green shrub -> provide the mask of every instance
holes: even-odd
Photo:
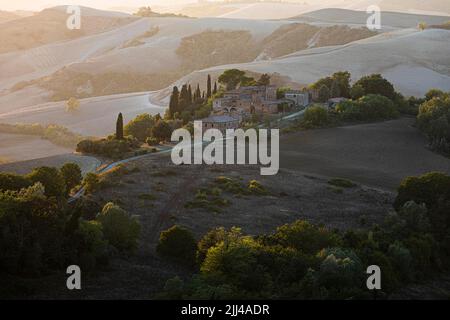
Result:
[[[301,122],[304,127],[309,128],[320,127],[327,126],[330,122],[327,109],[323,107],[319,106],[313,106],[305,110],[305,112],[303,118]]]
[[[43,184],[45,188],[45,194],[50,197],[53,196],[58,197],[65,196],[66,192],[66,183],[63,176],[58,169],[51,167],[41,167],[33,170],[27,177],[34,183],[39,182]]]
[[[398,193],[393,206],[399,211],[405,203],[409,201],[413,201],[418,204],[425,204],[428,212],[427,216],[432,226],[434,234],[441,238],[445,236],[450,228],[450,215],[448,214],[450,211],[450,176],[443,173],[436,172],[432,172],[418,177],[409,177],[403,180],[398,189]]]
[[[368,121],[388,119],[398,116],[398,112],[393,102],[389,99],[381,95],[370,94],[360,98],[356,101],[344,101],[338,104],[336,108],[337,113],[345,120],[359,120]]]
[[[101,223],[105,237],[109,242],[109,243],[122,252],[128,253],[132,253],[137,249],[140,230],[140,224],[138,220],[130,215],[118,206],[112,203],[107,203],[100,214],[98,215],[97,220]]]
[[[134,138],[128,137],[124,139],[118,140],[111,136],[106,139],[94,140],[84,140],[79,142],[76,149],[77,152],[88,154],[93,154],[107,157],[115,159],[122,157],[128,152],[140,147],[140,142]]]
[[[73,163],[66,163],[61,167],[60,171],[63,178],[65,182],[66,188],[66,192],[70,192],[73,188],[79,185],[82,181],[82,175],[80,167],[77,164]]]
[[[356,187],[356,184],[351,181],[347,179],[339,178],[333,178],[328,181],[328,184],[338,187],[347,188],[351,188]]]
[[[159,140],[159,139],[152,137],[147,137],[146,142],[149,146],[158,145],[160,141]]]
[[[450,153],[450,96],[444,97],[436,96],[436,94],[432,94],[433,98],[424,102],[419,108],[419,113],[417,117],[417,124],[420,130],[424,132],[428,137],[431,147],[436,150],[446,153]]]
[[[108,259],[108,242],[104,239],[104,235],[102,229],[102,225],[96,221],[90,221],[80,220],[78,228],[74,234],[78,241],[79,250],[77,260],[78,258],[77,264],[84,270],[88,271],[95,270],[96,266],[101,265],[106,263]]]
[[[393,86],[389,81],[385,79],[379,74],[373,74],[368,76],[364,76],[355,83],[354,86],[361,86],[364,90],[364,94],[367,95],[373,94],[376,95],[381,95],[386,97],[389,99],[393,100],[395,96],[395,90]]]
[[[340,248],[330,248],[328,249],[324,249],[318,254],[323,260],[317,273],[318,285],[326,288],[328,292],[329,298],[338,299],[348,298],[349,291],[355,293],[362,288],[364,273],[362,263],[357,255],[352,250]]]
[[[327,229],[323,227],[318,227],[313,225],[306,221],[300,220],[290,224],[289,224],[278,227],[276,233],[272,236],[272,240],[276,243],[286,247],[291,247],[308,254],[315,254],[323,248],[330,247],[334,247],[340,244],[341,240],[338,236]]]
[[[195,265],[197,245],[195,239],[190,231],[185,228],[175,225],[167,230],[162,232],[161,233],[158,245],[157,246],[157,252],[161,255],[168,258],[173,260],[181,264],[191,267]]]
[[[30,179],[28,177],[11,173],[4,173],[0,172],[0,191],[4,191],[8,190],[19,191],[20,189],[29,187],[32,183]]]
[[[83,181],[83,185],[85,189],[85,192],[88,194],[92,193],[98,190],[100,186],[100,181],[98,175],[94,173],[87,173]]]
[[[209,275],[216,277],[225,283],[241,288],[248,291],[262,291],[270,284],[269,276],[261,265],[258,264],[258,249],[260,245],[250,237],[238,237],[223,241],[214,246],[209,249],[200,269],[202,274]]]
[[[211,230],[205,235],[203,237],[198,243],[197,248],[198,246],[197,255],[197,261],[200,265],[201,264],[205,258],[208,250],[220,242],[224,240],[227,235],[226,230],[222,227],[218,228],[215,228]]]
[[[265,188],[261,183],[256,180],[251,180],[249,183],[248,188],[250,192],[250,193],[258,195],[264,195],[268,194],[267,190]]]
[[[405,283],[412,280],[413,274],[411,267],[413,263],[412,257],[410,252],[401,242],[397,241],[390,245],[388,249],[388,255],[391,261],[393,266],[397,272],[397,276],[401,281]]]
[[[124,132],[126,136],[133,136],[141,142],[145,142],[147,137],[151,134],[151,130],[155,123],[155,119],[149,114],[146,113],[139,115],[134,119],[129,122],[124,128]]]

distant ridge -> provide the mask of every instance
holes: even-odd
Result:
[[[323,9],[295,16],[288,20],[297,20],[310,23],[330,23],[353,24],[366,24],[368,15],[365,11],[361,11],[333,8],[328,9]],[[381,15],[381,20],[382,26],[386,26],[398,28],[409,28],[417,26],[419,22],[424,22],[431,25],[441,24],[450,20],[450,16],[440,16],[417,14],[401,13],[397,12],[383,11]]]

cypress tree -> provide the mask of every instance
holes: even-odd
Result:
[[[178,107],[177,112],[181,112],[183,111],[190,106],[189,94],[188,90],[188,86],[185,84],[184,86],[183,84],[179,97],[179,103]]]
[[[116,124],[116,139],[119,140],[123,140],[124,136],[123,135],[123,117],[122,113],[119,113]]]
[[[178,88],[176,85],[173,89],[173,91],[170,98],[169,109],[169,114],[172,119],[173,117],[173,115],[178,111],[179,105],[179,93]]]
[[[189,105],[191,105],[193,101],[193,97],[191,85],[189,83],[188,90],[188,97]]]
[[[207,96],[208,100],[210,98],[212,94],[211,93],[211,77],[208,73],[207,82]]]
[[[217,82],[215,82],[214,85],[213,94],[216,94],[217,92]]]
[[[198,83],[197,88],[195,92],[195,100],[197,101],[201,99],[202,98],[201,95],[201,91]]]

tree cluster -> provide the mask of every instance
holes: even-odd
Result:
[[[417,124],[420,130],[422,130],[427,136],[430,142],[431,149],[432,148],[450,155],[450,92],[446,93],[440,90],[432,89],[426,94],[425,101],[420,105],[417,120]]]
[[[431,173],[420,177],[409,177],[402,182],[395,204],[396,212],[389,215],[385,223],[368,228],[341,232],[314,225],[306,221],[299,221],[279,227],[274,233],[257,236],[245,236],[238,227],[227,230],[220,228],[211,230],[198,242],[195,250],[193,237],[185,228],[175,227],[162,234],[159,247],[165,247],[164,256],[171,255],[183,263],[197,262],[197,272],[191,279],[184,281],[177,277],[169,280],[159,297],[169,299],[361,299],[382,298],[410,283],[431,277],[450,268],[449,205],[450,177],[443,174]],[[382,271],[382,291],[369,291],[366,286],[367,275],[366,270],[369,265],[378,265]],[[179,255],[180,246],[188,250]]]
[[[27,175],[0,174],[0,296],[8,298],[32,294],[34,289],[32,278],[45,276],[64,269],[69,265],[79,265],[84,272],[89,272],[106,264],[110,255],[115,251],[127,254],[133,253],[136,248],[140,229],[138,221],[116,205],[107,204],[99,214],[94,214],[90,219],[85,218],[86,206],[83,200],[72,205],[67,205],[68,189],[81,184],[81,172],[77,164],[69,163],[59,169],[48,167],[37,168]],[[93,206],[89,204],[91,211]]]

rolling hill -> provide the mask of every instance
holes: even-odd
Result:
[[[335,24],[358,25],[366,25],[368,14],[364,11],[359,11],[343,9],[324,9],[306,13],[289,19],[292,20],[308,23],[319,24]],[[394,28],[415,28],[420,22],[424,22],[428,25],[438,25],[450,20],[450,16],[443,16],[419,14],[410,14],[385,11],[381,13],[381,22],[383,28],[389,27]]]
[[[431,29],[424,31],[418,31],[414,29],[404,29],[361,40],[344,45],[309,49],[268,61],[257,61],[250,63],[228,65],[210,68],[192,73],[175,83],[179,84],[189,82],[196,83],[210,74],[216,77],[226,69],[235,68],[260,73],[277,73],[290,77],[292,81],[306,85],[337,71],[346,70],[352,73],[353,79],[372,73],[380,73],[395,84],[397,90],[406,95],[422,96],[430,88],[439,88],[450,91],[450,48],[448,44],[450,40],[450,32],[446,30]],[[159,93],[161,98],[167,96],[169,89]]]
[[[221,17],[233,19],[286,19],[310,12],[328,8],[334,8],[365,11],[370,5],[378,5],[384,11],[390,11],[431,15],[450,15],[450,3],[445,0],[432,0],[428,1],[414,0],[360,0],[356,1],[336,0],[323,0],[319,1],[307,0],[300,0],[296,1],[283,2],[265,1],[267,2],[235,1],[201,4],[194,4],[186,6],[177,12],[197,17]]]

